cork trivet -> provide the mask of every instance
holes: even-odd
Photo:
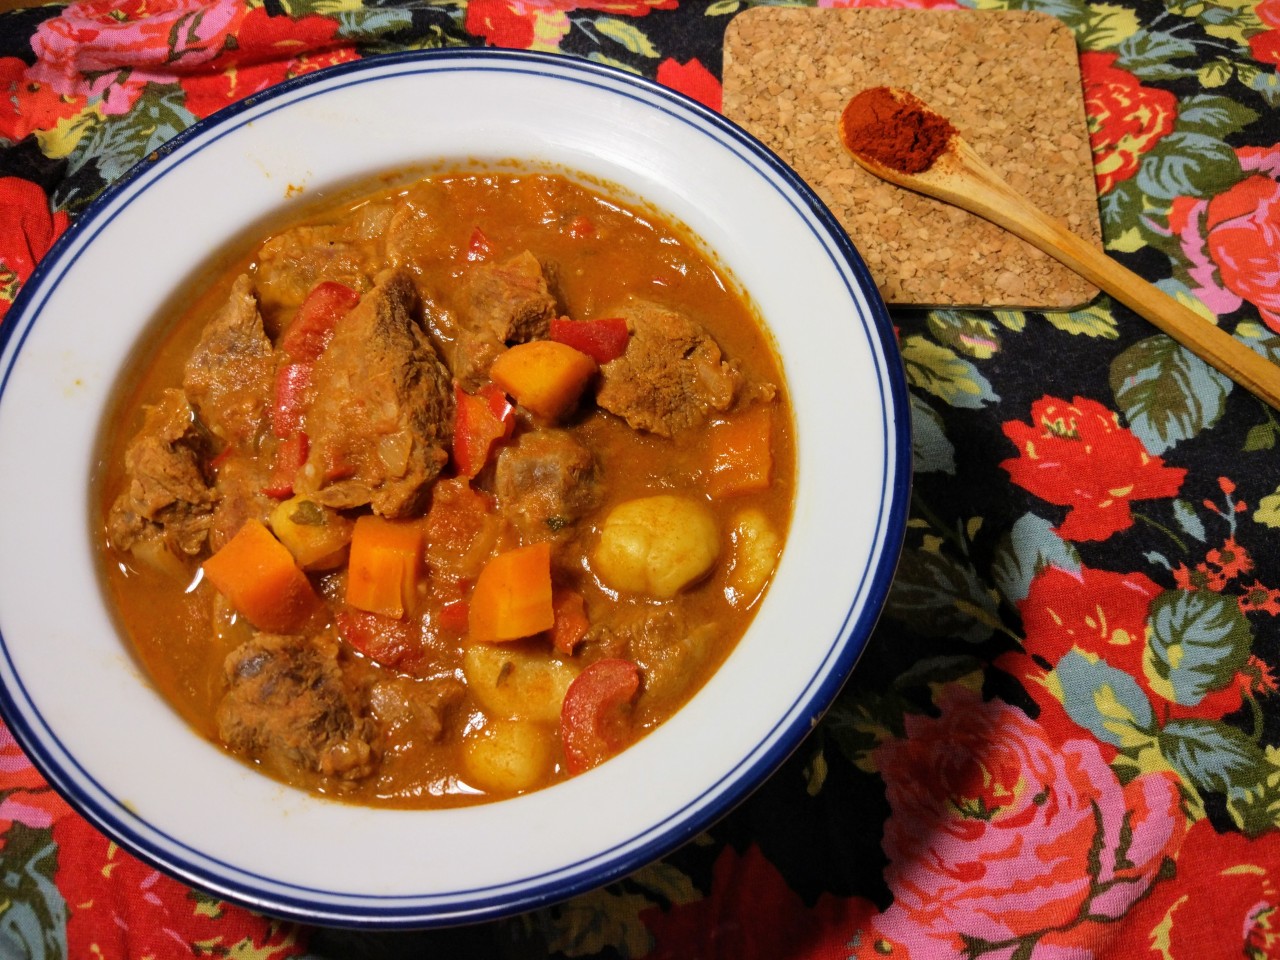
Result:
[[[948,118],[978,154],[1037,205],[1101,249],[1101,233],[1092,161],[1075,41],[1067,27],[1053,16],[1027,11],[989,11],[787,8],[756,7],[735,17],[726,30],[723,73],[724,113],[763,141],[804,178],[837,217],[863,255],[886,303],[908,305],[1067,309],[1084,305],[1098,289],[1029,245],[984,220],[946,204],[890,185],[862,170],[844,153],[837,128],[843,107],[859,90],[884,85],[908,89]]]

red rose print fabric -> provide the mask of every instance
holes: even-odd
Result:
[[[68,217],[65,211],[50,212],[45,192],[37,184],[15,177],[0,177],[0,319],[4,316],[21,286],[30,276],[35,266],[67,227]]]
[[[1004,424],[1005,435],[1018,446],[1020,457],[1002,462],[1012,481],[1051,503],[1070,507],[1057,533],[1067,540],[1102,540],[1133,525],[1132,501],[1177,495],[1186,471],[1166,466],[1159,457],[1152,456],[1134,434],[1120,426],[1116,415],[1095,401],[1078,397],[1071,403],[1047,396],[1033,405],[1030,424],[1017,421]]]
[[[1106,296],[1071,312],[899,309],[890,317],[903,356],[913,437],[912,499],[890,598],[847,685],[797,750],[748,799],[679,848],[597,890],[489,922],[418,931],[349,930],[287,922],[185,885],[103,835],[48,784],[0,723],[0,957],[24,960],[223,958],[230,960],[402,960],[427,956],[647,960],[1280,960],[1280,415]],[[503,47],[578,57],[666,85],[714,111],[722,108],[722,37],[731,20],[767,3],[675,0],[76,0],[0,9],[0,363],[16,350],[24,283],[103,191],[181,131],[285,80],[381,53],[459,47]],[[1280,361],[1280,0],[1196,4],[1117,2],[1046,7],[1076,34],[1106,252],[1262,355]],[[817,0],[806,5],[1022,9],[1014,0]],[[840,430],[862,415],[853,394],[823,429]],[[822,626],[795,622],[773,639],[782,662],[792,633]],[[963,88],[978,69],[958,51],[952,68]],[[869,524],[883,521],[878,503],[848,503]],[[0,471],[39,469],[37,460],[0,464]],[[572,811],[545,829],[572,833]],[[815,315],[814,337],[833,319]]]
[[[1104,194],[1120,181],[1126,180],[1137,172],[1142,156],[1151,150],[1159,140],[1173,131],[1176,112],[1176,98],[1168,91],[1143,85],[1135,75],[1115,66],[1118,57],[1114,54],[1085,54],[1080,58],[1099,194]]]

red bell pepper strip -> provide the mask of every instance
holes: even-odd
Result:
[[[566,318],[552,318],[550,325],[550,339],[572,347],[590,356],[600,365],[622,356],[629,342],[629,333],[626,321],[621,318],[602,318],[591,320],[573,320]]]
[[[272,464],[271,473],[263,491],[267,496],[278,499],[285,499],[293,494],[294,481],[298,472],[306,462],[309,451],[309,441],[305,432],[299,431],[282,441],[276,448]]]
[[[486,464],[495,443],[510,436],[514,429],[515,409],[502,391],[495,384],[487,384],[475,394],[469,394],[455,383],[455,410],[452,447],[454,463],[459,475],[470,478],[475,477]]]
[[[303,427],[305,391],[310,382],[313,364],[301,362],[286,362],[278,368],[275,381],[273,405],[271,411],[272,432],[277,438],[288,439]]]
[[[311,364],[318,358],[332,337],[337,322],[360,301],[360,293],[344,284],[330,281],[321,281],[307,295],[281,339],[280,346],[292,360]]]
[[[630,706],[639,691],[640,674],[636,663],[618,658],[607,658],[592,663],[570,684],[563,701],[561,713],[561,735],[568,773],[575,775],[596,766],[625,746],[630,738]]]
[[[558,588],[554,590],[553,605],[555,619],[551,631],[551,641],[556,650],[571,657],[575,648],[586,636],[590,628],[590,623],[585,610],[585,600],[579,592],[565,588]]]

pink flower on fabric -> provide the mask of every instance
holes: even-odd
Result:
[[[38,60],[28,74],[31,79],[65,95],[100,97],[103,114],[123,114],[132,107],[143,87],[150,82],[168,83],[217,56],[244,7],[240,0],[84,0],[68,5],[60,15],[40,24],[30,42]]]
[[[1239,148],[1236,152],[1246,176],[1228,189],[1208,200],[1186,196],[1175,198],[1170,208],[1169,226],[1189,264],[1188,273],[1193,282],[1192,293],[1214,312],[1221,315],[1238,309],[1244,300],[1254,304],[1266,326],[1280,333],[1280,143],[1270,148]]]
[[[824,8],[889,8],[900,9],[904,8],[913,9],[964,9],[961,5],[953,0],[818,0],[817,6]]]
[[[0,845],[3,845],[3,836],[15,822],[31,828],[46,828],[71,811],[64,800],[48,785],[23,752],[8,728],[0,723],[0,797]]]
[[[984,957],[1027,956],[1037,943],[1050,943],[1065,956],[1090,957],[1101,932],[1098,924],[1117,919],[1146,894],[1180,845],[1186,829],[1173,773],[1143,773],[1124,785],[1103,759],[1095,742],[1084,738],[1060,740],[1021,711],[998,701],[983,702],[977,694],[956,684],[938,696],[939,717],[908,717],[905,738],[884,743],[874,754],[892,810],[882,843],[890,862],[885,876],[896,900],[879,920],[879,930],[906,945],[914,957],[967,957],[973,944],[982,944]]]
[[[614,16],[640,17],[652,10],[675,9],[679,0],[470,0],[466,9],[465,28],[468,33],[484,39],[486,43],[496,46],[523,49],[545,48],[548,43],[556,43],[569,29],[568,13],[581,9],[599,11]]]

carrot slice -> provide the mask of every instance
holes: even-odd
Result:
[[[550,544],[544,542],[500,553],[487,563],[477,579],[469,604],[468,619],[469,636],[474,641],[492,642],[518,639],[539,633],[552,627],[555,620],[550,569]]]
[[[260,521],[252,519],[244,524],[233,538],[203,564],[204,575],[255,628],[274,633],[292,633],[300,630],[320,607],[320,601],[303,571],[297,566],[290,551],[276,539]]]
[[[769,406],[758,405],[715,424],[710,428],[708,441],[709,461],[706,484],[709,492],[713,497],[724,497],[766,490],[772,482],[773,455],[772,450],[772,411]]]
[[[401,619],[412,608],[423,563],[424,529],[420,521],[394,521],[367,514],[357,519],[352,534],[349,556],[345,603],[361,610]]]
[[[590,378],[596,373],[597,365],[590,356],[568,345],[550,340],[537,340],[515,345],[499,355],[492,363],[489,373],[492,381],[529,411],[548,420],[556,420],[568,413],[577,403]]]

